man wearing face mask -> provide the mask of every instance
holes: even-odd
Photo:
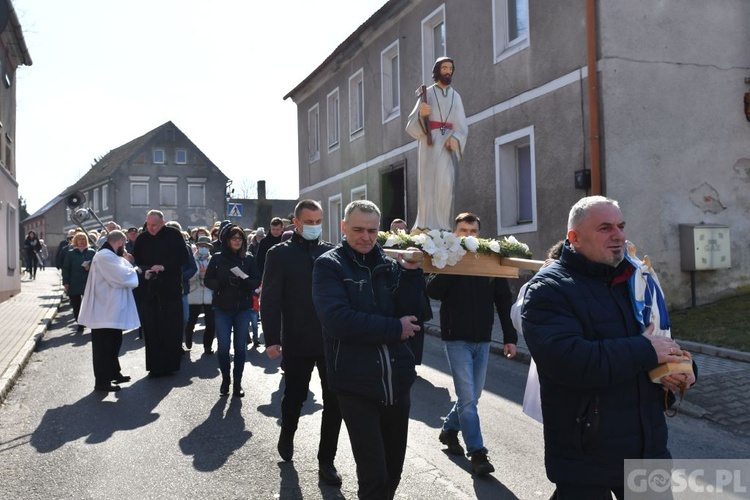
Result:
[[[334,462],[341,423],[341,417],[336,398],[328,389],[321,326],[312,301],[312,272],[315,259],[335,246],[321,239],[323,212],[321,207],[315,200],[301,200],[295,208],[293,222],[296,229],[290,239],[274,246],[267,252],[260,303],[263,328],[267,346],[266,353],[271,360],[282,357],[285,385],[282,403],[282,427],[277,448],[282,460],[291,461],[294,451],[293,440],[297,428],[302,406],[307,396],[312,372],[317,367],[323,393],[323,411],[318,455],[320,479],[329,484],[341,485],[341,477],[336,470]]]

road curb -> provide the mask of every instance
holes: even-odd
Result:
[[[699,353],[711,356],[750,363],[750,352],[741,351],[727,348],[718,347],[700,343],[680,340],[677,340],[679,346],[692,353]]]

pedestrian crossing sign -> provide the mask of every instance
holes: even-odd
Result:
[[[227,213],[228,217],[242,217],[243,207],[244,206],[240,203],[229,203]]]

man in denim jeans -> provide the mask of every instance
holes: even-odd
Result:
[[[504,340],[504,356],[512,359],[516,354],[517,335],[510,317],[510,310],[513,300],[507,280],[502,278],[446,275],[442,274],[432,276],[427,286],[427,293],[432,298],[441,301],[440,314],[441,336],[445,343],[445,350],[452,374],[457,400],[445,419],[438,439],[448,447],[448,452],[454,455],[464,455],[464,450],[458,440],[457,433],[461,431],[471,462],[473,472],[478,475],[485,475],[495,471],[487,456],[488,451],[483,442],[477,406],[485,382],[493,322],[493,303],[500,319]],[[456,217],[454,233],[460,237],[478,237],[480,229],[480,218],[470,213],[462,213]]]

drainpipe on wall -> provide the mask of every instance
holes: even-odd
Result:
[[[586,32],[588,83],[589,129],[591,182],[591,195],[602,195],[600,137],[599,114],[599,95],[597,65],[597,41],[596,18],[596,0],[586,0]]]

